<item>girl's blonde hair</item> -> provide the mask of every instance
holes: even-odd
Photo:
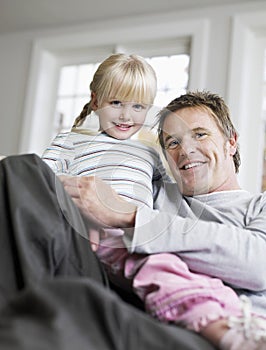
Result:
[[[119,53],[121,54],[114,54],[110,56],[100,64],[93,77],[93,79],[90,85],[90,91],[96,94],[97,101],[100,107],[102,103],[111,99],[117,99],[123,101],[132,101],[149,105],[153,103],[156,94],[157,86],[156,74],[154,70],[143,57],[136,55],[128,55]],[[82,125],[87,115],[91,114],[91,99],[83,108],[79,116],[75,120],[73,127],[74,128]]]

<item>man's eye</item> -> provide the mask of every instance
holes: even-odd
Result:
[[[167,141],[165,145],[165,149],[173,149],[177,148],[180,144],[180,141],[176,139],[172,139],[168,141]]]
[[[111,105],[116,108],[120,108],[122,106],[122,102],[118,100],[114,100],[110,102]]]
[[[207,135],[207,133],[205,132],[198,132],[195,134],[195,138],[198,139],[202,139],[206,137]]]

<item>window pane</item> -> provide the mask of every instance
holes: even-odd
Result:
[[[63,129],[69,128],[73,123],[74,118],[73,117],[73,98],[71,97],[62,97],[57,100],[56,111],[56,126],[57,132],[63,131]]]
[[[157,85],[158,91],[155,100],[154,104],[161,107],[168,104],[171,100],[180,95],[186,92],[188,84],[189,59],[189,55],[175,55],[171,56],[163,56],[147,59],[154,69],[156,73],[158,82]]]
[[[173,56],[169,57],[168,68],[169,66],[169,85],[171,89],[175,89],[176,87],[181,88],[186,88],[188,83],[188,76],[189,56],[187,55],[179,55],[177,56]]]
[[[93,75],[96,70],[98,65],[96,64],[85,64],[87,65],[82,65],[78,66],[77,77],[77,87],[75,93],[78,95],[87,95],[89,98],[90,92],[90,82],[92,81]]]
[[[58,93],[59,96],[71,95],[75,93],[76,88],[77,70],[77,66],[66,66],[61,69],[59,82]]]

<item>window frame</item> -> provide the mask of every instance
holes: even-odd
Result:
[[[231,114],[239,134],[239,139],[241,158],[241,162],[240,171],[238,176],[241,187],[253,193],[257,193],[261,192],[263,169],[264,137],[264,121],[262,116],[263,94],[264,51],[266,47],[266,27],[265,20],[266,12],[261,11],[247,14],[243,14],[237,15],[232,18],[232,31],[231,50],[229,62],[227,93],[225,97],[230,108]],[[238,59],[243,56],[243,60]]]

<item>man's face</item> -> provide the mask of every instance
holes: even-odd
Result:
[[[231,190],[232,181],[235,177],[235,170],[233,160],[233,156],[236,150],[236,139],[234,138],[227,140],[218,127],[213,117],[206,111],[195,108],[185,108],[167,116],[164,122],[163,129],[163,137],[167,161],[180,190],[184,195],[191,196],[197,194],[203,194],[216,191]]]

